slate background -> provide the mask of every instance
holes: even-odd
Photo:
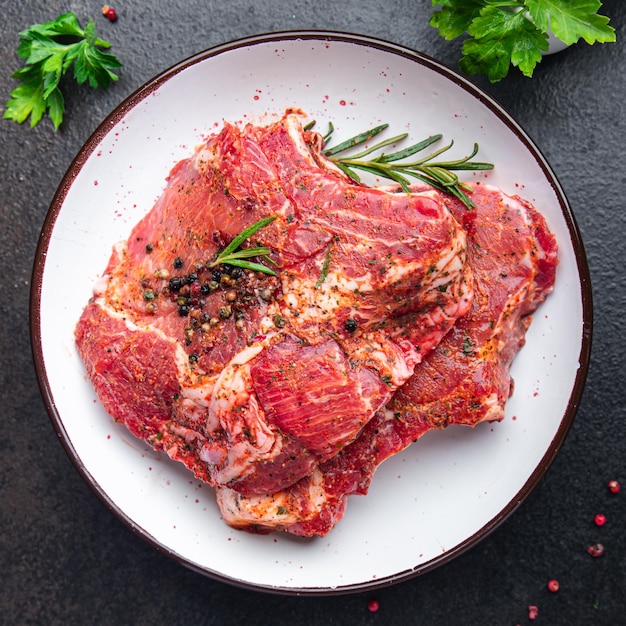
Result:
[[[33,129],[0,120],[0,307],[1,419],[0,456],[0,623],[7,624],[311,624],[529,624],[528,604],[540,608],[536,624],[626,624],[626,483],[624,329],[626,290],[623,144],[626,137],[625,31],[626,2],[607,0],[602,9],[618,32],[618,44],[588,46],[584,42],[544,60],[531,81],[515,72],[496,86],[475,79],[510,111],[544,152],[564,187],[576,215],[587,250],[595,301],[594,337],[590,371],[582,403],[565,444],[544,479],[519,509],[489,537],[453,562],[416,579],[373,592],[333,597],[282,597],[236,588],[193,573],[144,543],[106,509],[80,477],[58,441],[41,399],[30,352],[28,316],[31,270],[39,232],[53,194],[71,160],[97,125],[118,103],[155,74],[186,57],[214,45],[247,35],[291,29],[330,29],[365,34],[403,44],[455,66],[460,54],[460,43],[443,41],[429,25],[430,0],[308,0],[296,3],[272,1],[136,0],[114,4],[120,19],[112,25],[100,15],[100,2],[37,0],[2,3],[0,27],[0,112],[15,83],[10,73],[21,64],[15,54],[20,29],[74,10],[82,23],[91,15],[124,64],[120,81],[106,92],[66,85],[66,121],[56,134],[48,121]],[[603,558],[591,559],[584,547],[599,540],[607,547]],[[610,479],[622,480],[623,492],[612,496],[605,487]],[[562,590],[552,595],[545,587],[550,578],[558,578]],[[597,529],[592,518],[600,511],[608,517],[607,525]],[[367,611],[371,598],[381,604],[377,614]]]

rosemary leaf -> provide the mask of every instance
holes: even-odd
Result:
[[[428,147],[442,138],[441,133],[428,138],[409,147],[397,152],[381,156],[380,161],[390,162],[406,158]]]
[[[263,273],[273,276],[277,275],[275,271],[263,264],[254,262],[237,259],[231,259],[226,264],[239,267],[246,269]],[[268,262],[271,259],[267,258]]]
[[[241,244],[259,230],[263,228],[275,220],[275,215],[270,217],[264,218],[253,224],[247,228],[234,238],[226,248],[221,252],[219,256],[226,256],[241,246]]]
[[[334,130],[334,126],[331,121],[329,123],[327,132],[323,137],[324,143],[328,142]]]
[[[349,177],[353,179],[356,182],[360,184],[361,180],[357,173],[352,170],[346,165],[342,163],[337,161],[337,162],[333,163]]]
[[[407,133],[403,133],[403,134],[392,137],[386,140],[382,141],[367,149],[363,151],[356,154],[353,154],[349,157],[352,159],[359,159],[388,145],[394,144],[405,139],[408,135]],[[384,156],[385,155],[381,155],[377,160],[383,160]]]
[[[266,256],[270,254],[271,250],[266,247],[251,247],[237,250],[227,255],[220,255],[218,263],[224,263],[231,259],[241,259],[254,257],[259,256]]]
[[[366,142],[370,140],[388,127],[388,124],[383,124],[359,134],[343,142],[332,148],[327,149],[323,152],[325,156],[329,157]]]
[[[276,274],[272,269],[262,264],[246,260],[253,257],[263,257],[267,260],[275,264],[268,255],[272,252],[268,247],[254,247],[239,249],[242,244],[259,230],[265,227],[275,220],[277,216],[272,216],[261,219],[244,230],[239,234],[228,244],[224,250],[217,255],[209,267],[215,267],[221,264],[225,264],[261,272],[275,276]]]

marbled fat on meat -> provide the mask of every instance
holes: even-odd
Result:
[[[228,523],[252,529],[291,528],[287,518],[321,517],[329,475],[322,469],[362,437],[422,361],[471,307],[474,281],[468,259],[467,236],[440,193],[429,188],[407,193],[355,184],[321,156],[319,136],[303,131],[298,117],[291,114],[268,126],[228,125],[172,170],[165,190],[151,211],[135,226],[127,241],[116,245],[104,274],[76,327],[76,344],[90,378],[106,410],[138,437],[187,466],[197,477],[216,487]],[[275,220],[255,234],[250,244],[269,247],[277,273],[276,278],[226,266],[210,267],[217,253],[248,226],[270,215]],[[239,499],[284,502],[254,519],[234,519]],[[269,522],[272,512],[284,515],[279,524]]]
[[[514,357],[522,346],[531,315],[553,289],[558,261],[557,244],[544,219],[529,203],[518,197],[510,197],[490,185],[474,184],[471,197],[477,208],[470,212],[456,199],[446,199],[451,211],[468,233],[468,259],[473,270],[474,298],[471,308],[415,369],[413,376],[396,392],[388,404],[365,427],[361,435],[332,458],[319,465],[315,474],[300,481],[286,490],[267,496],[247,497],[227,489],[219,490],[218,497],[226,521],[232,525],[250,530],[284,530],[303,536],[324,535],[342,518],[349,495],[367,493],[376,468],[386,459],[418,440],[426,432],[453,424],[475,425],[482,422],[502,420],[506,401],[513,391],[509,370]]]

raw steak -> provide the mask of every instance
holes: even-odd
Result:
[[[318,135],[303,131],[298,116],[290,115],[266,127],[248,125],[242,128],[230,124],[172,170],[165,191],[152,210],[134,228],[128,240],[115,246],[107,267],[76,327],[76,344],[101,403],[114,418],[158,450],[185,464],[198,478],[240,497],[264,497],[320,473],[318,468],[352,443],[413,373],[416,365],[433,349],[471,305],[473,281],[467,259],[466,235],[438,192],[430,189],[401,193],[357,185],[322,157]],[[277,277],[214,263],[217,254],[240,232],[265,217],[276,218],[244,245],[268,246]]]
[[[556,241],[541,215],[528,203],[518,197],[511,197],[490,186],[475,183],[471,197],[477,208],[471,212],[455,199],[446,200],[452,212],[468,233],[468,257],[473,270],[475,294],[472,307],[415,369],[413,376],[397,391],[389,403],[366,425],[362,434],[336,456],[320,465],[313,475],[280,492],[267,496],[246,497],[229,489],[218,489],[218,500],[226,521],[233,526],[259,532],[281,529],[297,535],[324,535],[342,518],[349,494],[366,494],[374,473],[380,463],[419,439],[426,431],[454,424],[476,425],[481,422],[500,420],[504,417],[504,406],[513,389],[509,369],[514,356],[522,346],[532,313],[552,290],[558,261]]]

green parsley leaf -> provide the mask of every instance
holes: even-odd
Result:
[[[63,120],[64,106],[64,99],[61,92],[57,87],[51,91],[46,100],[48,107],[48,113],[54,125],[55,129],[59,127]]]
[[[433,1],[433,5],[442,5],[441,9],[433,13],[429,22],[431,26],[439,30],[439,34],[447,40],[452,40],[465,33],[474,19],[479,15],[481,10],[485,5],[484,0],[467,0],[461,3],[454,0],[444,0],[440,2]]]
[[[31,127],[34,127],[41,119],[47,107],[46,103],[43,97],[44,86],[42,82],[37,79],[22,83],[12,93],[11,98],[7,103],[7,107],[3,118],[9,119],[21,124],[31,115]]]
[[[109,43],[97,37],[95,23],[91,19],[82,30],[75,13],[64,13],[53,21],[33,25],[19,33],[20,40],[17,50],[17,55],[25,60],[25,65],[12,74],[22,83],[13,90],[7,103],[3,118],[22,124],[30,115],[30,127],[36,126],[47,111],[56,131],[63,121],[64,99],[59,87],[60,80],[73,65],[73,78],[80,84],[88,82],[91,87],[106,87],[119,78],[114,71],[123,66],[114,55],[101,51],[110,47]]]
[[[458,64],[466,74],[482,73],[494,83],[507,76],[510,66],[518,67],[524,76],[531,77],[544,52],[548,49],[548,30],[569,46],[583,38],[588,44],[615,42],[615,31],[609,24],[609,18],[596,13],[602,6],[599,0],[492,0],[432,0],[432,4],[441,8],[432,14],[429,24],[437,29],[442,37],[451,40],[467,34],[462,46],[462,58]]]
[[[549,26],[557,38],[569,45],[576,43],[582,37],[588,44],[614,42],[616,38],[614,29],[608,25],[610,21],[608,17],[596,14],[602,6],[600,0],[577,0],[577,2],[565,2],[561,0],[526,0],[525,4],[535,24],[542,30],[547,30]]]
[[[494,7],[486,7],[481,12],[479,17],[474,19],[468,29],[468,34],[473,36],[464,42],[462,49],[464,56],[460,62],[461,69],[468,74],[485,73],[492,82],[499,81],[507,75],[511,65],[517,66],[525,76],[531,77],[535,66],[542,59],[541,52],[548,49],[547,34],[540,32],[521,12],[513,13]]]

